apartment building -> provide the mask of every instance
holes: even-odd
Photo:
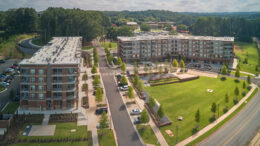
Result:
[[[167,59],[174,59],[184,58],[188,61],[193,62],[204,63],[221,64],[226,63],[230,64],[233,62],[234,52],[234,37],[222,37],[200,36],[183,36],[161,35],[148,35],[146,36],[124,37],[118,37],[118,54],[122,59],[122,60],[126,62],[141,61],[151,61]]]
[[[22,109],[39,110],[47,110],[66,109],[76,107],[78,107],[78,80],[79,72],[82,41],[82,37],[54,37],[46,46],[44,46],[40,49],[29,59],[25,59],[20,62],[20,106]]]

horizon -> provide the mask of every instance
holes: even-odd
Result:
[[[137,11],[158,10],[162,10],[176,12],[201,13],[224,13],[247,12],[260,12],[260,0],[232,0],[228,1],[224,0],[209,0],[211,1],[203,0],[173,0],[175,1],[167,0],[145,0],[141,1],[135,0],[128,1],[120,0],[99,0],[98,2],[89,0],[84,1],[80,0],[75,0],[72,2],[69,0],[48,0],[44,1],[38,0],[0,0],[1,5],[0,7],[0,11],[5,11],[9,9],[24,7],[30,7],[36,9],[38,12],[46,10],[49,7],[60,7],[72,9],[74,8],[76,9],[78,8],[84,10],[109,11]]]

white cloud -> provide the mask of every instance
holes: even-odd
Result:
[[[6,10],[10,8],[29,7],[34,7],[38,12],[52,6],[53,7],[75,8],[79,8],[87,10],[111,10],[115,11],[126,10],[144,10],[151,9],[168,10],[180,12],[224,12],[255,11],[260,11],[260,0],[0,0],[0,10]]]

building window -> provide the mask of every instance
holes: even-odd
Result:
[[[44,82],[44,78],[40,77],[39,79],[38,77],[38,82],[40,83]]]
[[[39,75],[43,75],[44,71],[43,69],[39,69],[38,72]]]
[[[76,71],[76,69],[74,68],[67,68],[66,70],[66,74],[74,74]]]
[[[31,95],[31,99],[35,99],[35,94],[33,92]]]
[[[35,69],[30,69],[30,74],[33,75],[35,74]]]
[[[24,75],[28,75],[28,69],[21,69],[21,74]]]
[[[39,85],[41,86],[38,86],[38,90],[41,91],[43,91],[43,86]]]
[[[35,78],[30,78],[30,82],[35,82]]]
[[[39,95],[39,99],[44,99],[44,94],[40,93]]]
[[[31,85],[30,88],[31,91],[35,91],[35,85]]]

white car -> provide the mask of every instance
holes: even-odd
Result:
[[[127,91],[128,89],[128,85],[123,85],[125,86],[121,86],[120,89],[122,91]]]
[[[137,115],[141,114],[142,110],[138,109],[132,109],[130,113],[132,115]]]

